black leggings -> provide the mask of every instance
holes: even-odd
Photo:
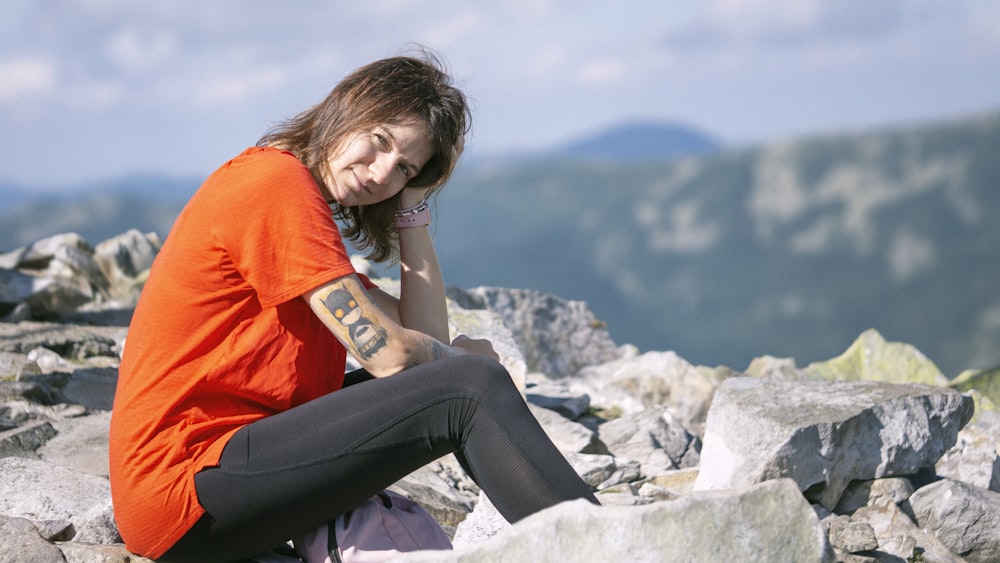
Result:
[[[300,406],[252,423],[237,432],[225,447],[218,467],[207,468],[195,475],[196,490],[206,514],[163,558],[169,561],[229,561],[263,552],[354,508],[370,496],[441,456],[452,453],[507,520],[513,522],[562,501],[583,498],[598,503],[588,488],[544,433],[501,365],[485,357],[469,355],[424,364],[386,378],[364,380]]]

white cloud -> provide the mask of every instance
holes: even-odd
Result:
[[[144,33],[134,28],[127,28],[118,33],[108,42],[106,50],[111,60],[124,69],[131,71],[144,71],[155,67],[169,60],[175,56],[177,49],[177,42],[173,35],[166,32],[148,32]]]
[[[0,74],[3,78],[0,82],[0,104],[6,104],[30,99],[50,94],[55,88],[57,80],[56,64],[52,61],[38,58],[16,58],[5,60],[0,60]]]
[[[445,48],[452,47],[463,40],[468,39],[485,24],[486,19],[482,13],[469,7],[459,12],[446,19],[433,21],[427,28],[423,36],[426,43],[436,48]]]
[[[212,105],[217,103],[237,101],[255,95],[259,95],[260,90],[272,88],[284,82],[286,77],[285,72],[275,67],[265,67],[242,72],[236,72],[216,77],[196,86],[194,92],[194,98],[201,105]]]
[[[626,68],[624,64],[617,60],[607,57],[601,57],[585,62],[581,67],[578,74],[579,80],[585,84],[598,84],[611,82],[619,80],[625,76],[626,72]]]

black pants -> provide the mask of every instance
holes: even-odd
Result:
[[[235,434],[225,448],[218,466],[197,473],[196,490],[206,514],[163,558],[178,561],[229,561],[259,553],[347,512],[375,493],[422,466],[452,452],[505,518],[512,522],[562,501],[583,498],[597,503],[590,490],[545,435],[501,365],[489,359],[471,355],[424,364],[387,378],[374,379],[352,374],[357,383],[293,409],[249,424]]]

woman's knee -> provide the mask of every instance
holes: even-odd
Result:
[[[497,361],[487,357],[478,355],[468,355],[448,359],[447,371],[454,373],[453,383],[459,383],[466,387],[474,394],[481,394],[488,397],[495,393],[506,393],[512,391],[517,392],[516,388],[507,369]]]

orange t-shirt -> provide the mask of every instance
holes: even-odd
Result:
[[[299,296],[333,279],[355,273],[328,205],[308,170],[290,152],[252,147],[224,165],[207,179],[180,214],[155,261],[131,322],[120,369],[110,431],[110,478],[116,521],[128,549],[148,557],[159,557],[188,531],[204,512],[197,499],[193,476],[204,467],[215,466],[228,439],[245,424],[294,407],[342,387],[346,351]]]

